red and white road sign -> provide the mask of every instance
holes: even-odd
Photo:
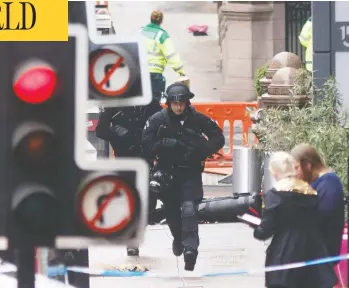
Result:
[[[104,49],[97,52],[92,59],[90,63],[89,74],[90,80],[93,86],[102,96],[113,97],[122,95],[128,90],[130,83],[131,77],[131,73],[130,69],[124,61],[124,59],[121,55],[116,52],[111,50]]]
[[[79,194],[78,207],[84,226],[89,230],[97,234],[104,235],[109,235],[120,232],[125,229],[131,224],[135,217],[136,211],[136,206],[135,191],[119,177],[110,175],[97,178],[88,183]]]

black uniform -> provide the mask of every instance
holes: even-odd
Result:
[[[184,247],[186,266],[186,270],[193,270],[196,260],[199,243],[198,228],[198,221],[197,208],[203,197],[202,176],[204,161],[207,157],[217,152],[224,146],[225,140],[222,131],[216,123],[206,116],[198,112],[191,106],[188,98],[188,106],[182,115],[179,116],[173,113],[170,108],[165,109],[155,114],[148,120],[144,129],[142,138],[144,148],[147,153],[149,158],[157,158],[157,163],[154,170],[162,170],[173,175],[173,180],[168,191],[163,191],[161,198],[164,204],[167,222],[174,238],[173,249],[175,255],[180,256]],[[184,129],[190,129],[200,135],[205,134],[209,140],[201,141],[197,141],[197,145],[189,146],[184,136],[186,133]],[[164,138],[159,132],[163,127],[169,131]],[[191,260],[186,261],[186,252],[193,252]],[[179,244],[183,249],[179,249]],[[186,263],[190,261],[194,263]]]
[[[146,106],[119,107],[115,108],[105,108],[101,111],[98,124],[96,128],[96,136],[110,143],[114,151],[114,156],[129,157],[143,157],[141,146],[142,131],[148,118],[157,112],[161,110],[161,106],[158,101],[153,101],[152,103]]]
[[[145,106],[122,107],[112,108],[104,108],[100,113],[98,125],[96,128],[96,136],[109,142],[113,149],[115,156],[128,157],[141,157],[148,161],[149,165],[152,165],[152,159],[145,158],[143,154],[141,145],[142,131],[148,118],[157,112],[161,110],[161,106],[158,100],[153,100],[149,105]],[[149,215],[156,207],[157,199],[150,195],[149,200]],[[135,256],[139,254],[138,248],[128,248],[127,250],[129,256]]]

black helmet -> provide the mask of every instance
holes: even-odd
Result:
[[[194,95],[186,85],[182,83],[177,82],[172,84],[166,89],[165,97],[167,98],[167,102],[184,102],[188,101],[194,97]]]

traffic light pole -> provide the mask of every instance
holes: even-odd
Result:
[[[68,10],[69,14],[68,16],[68,20],[70,24],[74,23],[78,23],[87,26],[87,22],[86,7],[85,1],[78,1],[74,2],[68,2]],[[68,272],[68,280],[69,284],[74,286],[78,288],[90,288],[89,282],[90,278],[88,274],[78,273],[72,272]],[[69,264],[73,266],[82,266],[89,267],[89,256],[88,249],[83,249],[79,250],[69,250],[73,254],[73,258]]]
[[[23,241],[19,248],[17,249],[15,255],[16,255],[17,273],[18,288],[35,288],[35,247]]]

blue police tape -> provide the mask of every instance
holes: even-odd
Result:
[[[184,277],[178,274],[155,273],[147,271],[146,272],[132,271],[105,270],[101,269],[95,269],[83,267],[74,266],[68,267],[61,266],[48,267],[48,277],[54,277],[64,275],[69,271],[78,273],[89,274],[90,276],[105,277],[137,277],[160,278],[173,278]],[[204,273],[199,275],[191,274],[185,275],[185,277],[205,278],[206,277],[216,277],[253,274],[256,274],[281,270],[292,269],[309,266],[322,264],[345,260],[349,260],[349,254],[343,255],[318,259],[295,263],[273,266],[265,267],[258,269],[235,269],[228,271],[224,272],[210,273]]]

